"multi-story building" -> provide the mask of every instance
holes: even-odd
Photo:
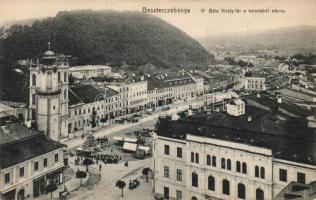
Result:
[[[147,77],[148,83],[148,98],[147,103],[151,106],[149,107],[157,106],[161,106],[169,104],[173,103],[172,102],[174,92],[173,91],[174,88],[168,84],[167,84],[162,80],[155,76],[153,77]]]
[[[226,111],[231,115],[235,116],[239,116],[245,114],[245,102],[239,99],[235,100],[233,100],[229,102],[229,103],[225,105],[226,107]]]
[[[310,183],[316,180],[316,155],[312,148],[315,144],[315,137],[314,130],[304,126],[294,131],[288,124],[296,124],[300,122],[277,119],[278,114],[270,112],[258,107],[246,106],[246,114],[237,117],[226,113],[216,112],[211,115],[199,114],[182,118],[177,120],[167,119],[160,119],[157,125],[155,138],[153,142],[153,167],[155,175],[154,182],[154,189],[155,193],[171,199],[256,199],[272,199],[291,182]]]
[[[114,90],[119,91],[120,95],[121,98],[124,103],[123,108],[125,113],[128,113],[138,111],[144,108],[147,104],[147,81],[146,79],[145,81],[143,76],[139,78],[133,77],[135,78],[129,78],[125,80],[122,82],[118,82],[114,83],[108,87]]]
[[[125,105],[118,91],[116,91],[110,88],[103,88],[95,86],[88,84],[80,84],[78,85],[74,85],[70,87],[69,101],[68,133],[70,138],[77,135],[82,134],[94,129],[101,127],[114,118],[121,115],[125,114],[124,109]]]
[[[74,66],[69,68],[69,73],[76,78],[81,79],[87,79],[97,77],[103,77],[108,75],[111,74],[111,67],[103,65],[85,65],[83,66]]]
[[[250,72],[251,71],[247,71],[245,74],[244,81],[244,86],[246,91],[258,91],[256,92],[265,91],[266,89],[266,82],[265,84],[266,79],[265,77],[259,74],[255,74]]]
[[[42,194],[46,194],[45,188],[54,181],[57,185],[63,183],[63,169],[64,165],[63,160],[63,145],[48,138],[43,134],[30,130],[23,126],[15,124],[9,124],[0,128],[0,199],[6,200],[31,198],[35,198]]]

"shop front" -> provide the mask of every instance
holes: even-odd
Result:
[[[46,177],[46,186],[53,182],[57,184],[58,185],[63,183],[63,168],[64,167],[60,168],[54,171],[47,174]]]
[[[45,176],[44,174],[43,176],[42,176],[38,178],[33,181],[33,197],[35,198],[40,196],[38,195],[45,194],[46,194]]]
[[[16,190],[17,189],[13,189],[9,191],[2,194],[2,199],[5,200],[15,200]]]

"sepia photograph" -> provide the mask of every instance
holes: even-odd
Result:
[[[308,0],[98,0],[0,0],[0,200],[222,200],[316,200],[316,0]]]

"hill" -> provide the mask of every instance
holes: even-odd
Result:
[[[133,66],[144,65],[150,63],[156,66],[166,68],[201,66],[205,66],[212,58],[204,48],[199,43],[177,28],[160,19],[160,18],[135,12],[98,11],[84,10],[79,11],[67,11],[59,12],[56,17],[33,21],[32,26],[22,25],[14,25],[8,29],[6,38],[0,43],[2,51],[3,58],[12,61],[29,58],[36,57],[42,54],[47,48],[48,35],[50,34],[51,38],[53,51],[66,54],[73,56],[73,64],[77,65],[94,64],[109,64],[113,66],[129,65]]]
[[[277,49],[316,49],[316,27],[312,26],[297,26],[293,27],[281,28],[259,32],[250,34],[251,33],[235,34],[230,34],[222,36],[208,37],[200,38],[199,40],[204,47],[208,49],[212,49],[217,45],[227,47],[237,47],[246,49],[250,49],[252,48],[256,49],[260,48]]]

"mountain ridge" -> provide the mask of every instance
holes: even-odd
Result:
[[[198,38],[198,40],[206,49],[210,49],[218,45],[226,47],[233,46],[240,46],[246,48],[254,48],[258,47],[269,48],[284,48],[311,49],[316,48],[316,26],[301,25],[301,26],[282,27],[280,28],[244,33],[230,33],[223,35],[204,37]]]

